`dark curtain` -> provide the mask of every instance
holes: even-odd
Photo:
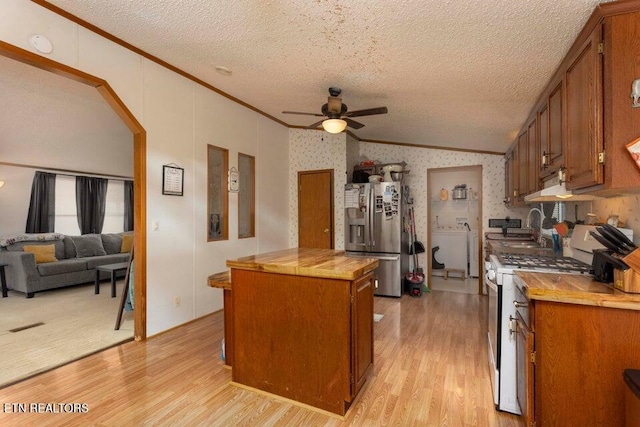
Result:
[[[26,233],[41,233],[54,232],[55,208],[55,174],[36,171],[34,177],[32,185],[30,204],[25,230]]]
[[[78,224],[82,235],[96,233],[97,234],[101,233],[104,222],[106,203],[106,196],[108,179],[82,176],[76,176],[76,197]]]
[[[126,180],[124,183],[124,231],[132,231],[134,226],[134,207],[133,202],[133,181]]]

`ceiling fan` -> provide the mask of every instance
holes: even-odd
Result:
[[[381,114],[386,114],[388,111],[387,107],[381,107],[352,111],[348,111],[347,105],[343,103],[340,95],[342,89],[335,87],[329,87],[329,93],[328,102],[322,105],[321,110],[322,114],[290,111],[283,111],[282,114],[292,114],[307,115],[327,118],[307,126],[306,129],[314,129],[321,125],[328,133],[340,133],[348,126],[354,129],[359,129],[365,126],[363,124],[351,119],[351,117],[356,117]]]

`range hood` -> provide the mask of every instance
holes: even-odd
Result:
[[[524,200],[527,203],[550,202],[559,202],[564,201],[568,202],[589,201],[596,199],[598,199],[598,197],[586,194],[574,194],[569,190],[567,190],[564,181],[564,175],[562,171],[560,171],[557,176],[545,182],[545,188],[539,191],[526,196]]]

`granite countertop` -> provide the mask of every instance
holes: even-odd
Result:
[[[531,300],[536,300],[616,308],[634,310],[640,310],[640,294],[625,293],[614,288],[612,284],[607,284],[595,281],[589,275],[559,274],[524,272],[516,272],[517,276],[521,278],[526,287],[527,295]]]
[[[346,280],[355,280],[378,267],[379,261],[373,258],[346,257],[343,251],[324,249],[296,248],[228,260],[225,265],[230,268],[302,276]]]

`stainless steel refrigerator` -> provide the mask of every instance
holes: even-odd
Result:
[[[408,222],[405,216],[407,210],[401,182],[383,182],[381,183],[347,184],[345,188],[345,248],[347,256],[375,258],[379,260],[379,266],[377,270],[377,285],[374,291],[374,295],[398,297],[402,296],[404,276],[409,267],[409,258],[408,254],[409,242]]]

